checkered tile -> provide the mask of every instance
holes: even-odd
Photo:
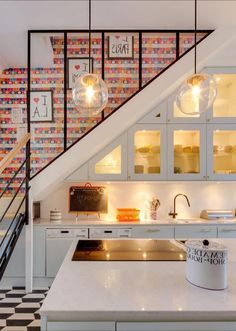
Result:
[[[0,331],[40,331],[40,321],[39,308],[41,307],[42,303],[48,292],[48,288],[44,288],[35,290],[30,294],[26,294],[25,288],[21,287],[14,287],[11,289],[0,289]]]

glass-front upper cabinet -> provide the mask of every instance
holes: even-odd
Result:
[[[166,125],[148,124],[137,124],[132,127],[129,131],[128,136],[128,179],[143,180],[159,180],[166,179]]]
[[[126,133],[125,133],[110,144],[104,148],[89,161],[89,179],[98,180],[127,180],[127,137]]]
[[[206,124],[179,124],[172,125],[171,123],[168,127],[168,179],[175,180],[206,180]]]
[[[236,180],[236,124],[208,124],[207,127],[207,146],[208,150],[207,167],[207,173],[208,179],[217,180]]]
[[[229,67],[227,68],[208,68],[204,70],[206,72],[212,75],[215,79],[217,86],[217,95],[212,107],[211,107],[207,113],[207,122],[216,123],[236,123],[236,92],[235,94],[236,88],[236,68]]]
[[[167,122],[170,123],[205,123],[206,121],[206,113],[202,113],[197,115],[187,115],[182,112],[181,112],[176,103],[176,97],[177,91],[174,92],[168,99],[168,105]],[[193,102],[189,102],[189,108],[192,109],[194,108],[194,104]]]

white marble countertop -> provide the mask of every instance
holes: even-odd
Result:
[[[138,222],[119,222],[114,219],[96,219],[90,218],[92,219],[80,219],[77,221],[74,219],[62,219],[60,222],[50,221],[50,219],[38,219],[34,220],[34,226],[55,227],[77,226],[76,227],[83,226],[81,227],[88,226],[117,226],[122,227],[131,226],[137,226],[160,225],[188,225],[186,224],[193,225],[204,224],[208,225],[231,224],[236,224],[236,218],[229,220],[207,220],[199,218],[185,219],[169,219],[147,220],[142,220]]]
[[[139,321],[175,321],[179,320],[190,321],[211,321],[227,320],[236,321],[236,261],[229,262],[228,283],[228,288],[221,291],[213,291],[199,288],[187,282],[185,278],[185,262],[82,262],[70,261],[78,241],[75,240],[72,245],[58,273],[40,310],[41,316],[47,316],[48,320],[59,321]]]

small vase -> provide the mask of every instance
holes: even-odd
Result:
[[[150,219],[153,220],[157,220],[157,211],[155,210],[150,210]]]

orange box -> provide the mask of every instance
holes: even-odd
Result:
[[[138,222],[139,220],[139,215],[140,211],[139,209],[131,208],[117,208],[117,214],[116,219],[120,222]]]

